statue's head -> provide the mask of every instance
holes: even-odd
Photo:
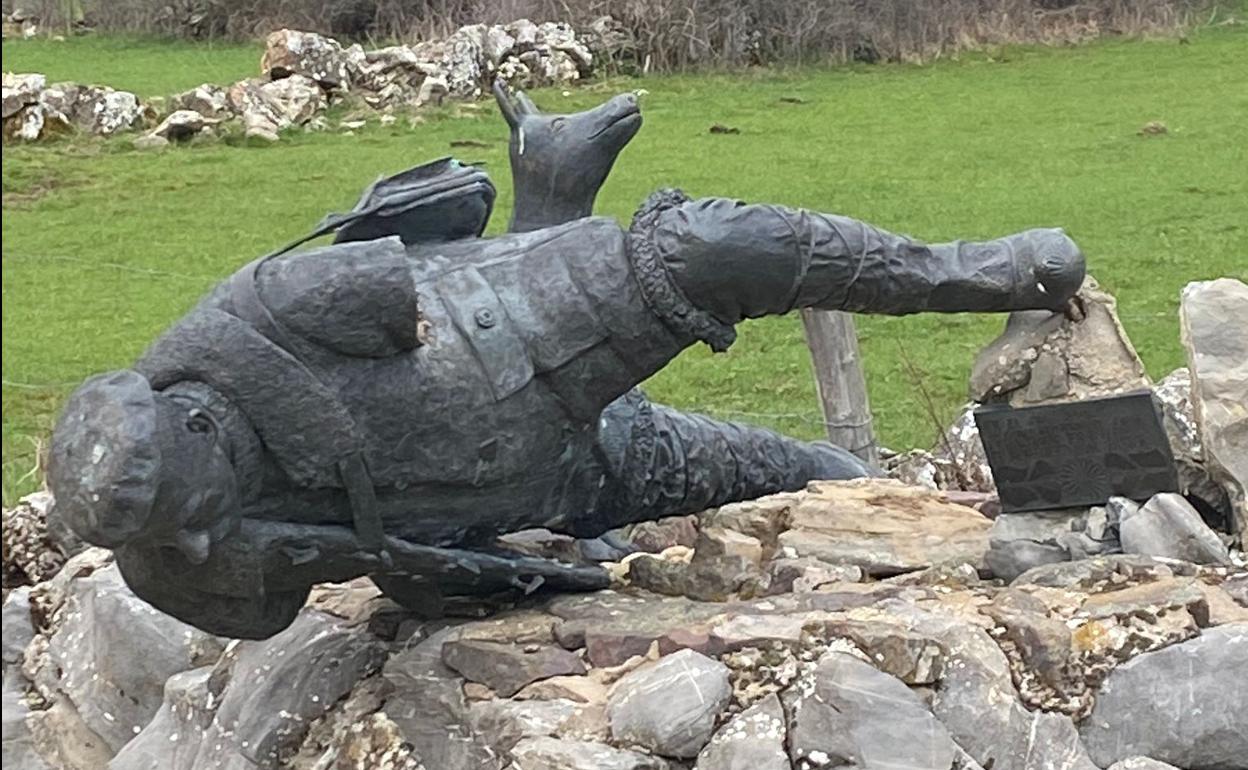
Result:
[[[642,120],[636,95],[622,94],[593,109],[573,114],[543,114],[522,91],[510,96],[502,80],[495,82],[494,92],[501,111],[511,129],[510,154],[515,197],[511,230],[520,232],[537,229],[589,216],[596,196],[619,153],[638,131]]]
[[[141,374],[127,370],[93,376],[72,394],[53,432],[48,477],[57,513],[84,541],[114,549],[132,543],[176,547],[191,563],[203,563],[212,544],[229,533],[239,518],[239,485],[231,459],[232,450],[218,409],[211,408],[210,389],[174,386],[156,393]]]

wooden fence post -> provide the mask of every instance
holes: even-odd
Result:
[[[878,465],[879,457],[862,367],[858,341],[852,315],[843,312],[808,309],[801,310],[807,343],[811,353],[816,384],[828,437],[831,442],[848,450],[867,463]]]

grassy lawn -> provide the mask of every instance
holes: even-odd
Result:
[[[991,237],[1035,226],[1064,226],[1087,252],[1091,271],[1119,300],[1123,322],[1154,377],[1184,364],[1176,316],[1179,290],[1189,281],[1224,275],[1248,277],[1248,27],[1201,30],[1184,46],[1173,40],[1108,42],[1072,49],[1013,48],[926,66],[890,66],[611,81],[572,92],[537,92],[539,106],[568,111],[592,105],[614,92],[644,87],[645,127],[622,156],[599,201],[599,211],[625,219],[655,187],[676,185],[695,195],[726,195],[842,213],[931,240]],[[45,439],[60,403],[76,383],[92,372],[126,366],[212,284],[259,254],[304,232],[328,211],[346,208],[375,176],[453,152],[486,164],[501,193],[491,230],[505,228],[510,202],[505,126],[490,104],[475,112],[434,114],[419,126],[371,124],[353,136],[296,133],[269,147],[206,143],[158,154],[136,153],[125,139],[5,148],[3,167],[3,380],[4,500],[35,487],[36,445]],[[812,438],[821,432],[801,323],[792,317],[749,323],[728,355],[690,350],[647,385],[655,399],[725,417],[740,417]],[[920,377],[945,418],[963,402],[972,357],[1003,325],[1001,316],[861,317],[859,329],[879,434],[890,447],[929,446],[936,433],[915,383]],[[209,80],[225,83],[256,73],[260,48],[87,39],[59,43],[5,41],[4,68],[132,88],[146,95],[164,95]],[[1170,133],[1149,137],[1137,133],[1148,121],[1163,121]],[[740,128],[736,136],[707,133],[713,122]],[[487,143],[484,148],[450,149],[458,139]]]

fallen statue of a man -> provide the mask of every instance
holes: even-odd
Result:
[[[49,477],[58,515],[88,542],[114,549],[122,574],[136,594],[171,615],[216,634],[254,638],[273,634],[290,624],[314,583],[371,575],[388,594],[410,607],[437,613],[444,597],[546,587],[592,590],[607,585],[605,571],[492,550],[498,534],[537,526],[590,538],[627,523],[676,515],[803,486],[809,481],[879,474],[842,449],[650,404],[635,387],[697,341],[725,350],[739,321],[807,307],[880,314],[1063,309],[1083,281],[1084,259],[1076,245],[1059,230],[1033,230],[988,242],[927,245],[838,215],[660,191],[643,204],[628,228],[589,214],[617,154],[641,126],[637,102],[628,94],[586,113],[550,116],[499,88],[496,95],[510,127],[516,200],[511,234],[481,239],[495,191],[482,171],[446,159],[371,186],[353,212],[328,217],[317,234],[336,233],[333,246],[276,253],[241,268],[156,341],[132,369],[91,377],[72,395],[54,432]]]

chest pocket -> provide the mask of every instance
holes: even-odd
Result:
[[[577,232],[564,234],[525,252],[517,258],[492,262],[481,266],[484,277],[495,290],[515,323],[516,333],[523,339],[537,373],[553,371],[608,338],[609,334],[595,310],[594,303],[573,276],[562,255],[563,251],[586,247],[574,238]]]
[[[524,387],[534,377],[534,367],[523,339],[517,333],[516,323],[512,319],[495,291],[475,267],[468,266],[440,275],[435,284],[453,324],[469,343],[478,362],[486,374],[496,400],[502,400]]]

